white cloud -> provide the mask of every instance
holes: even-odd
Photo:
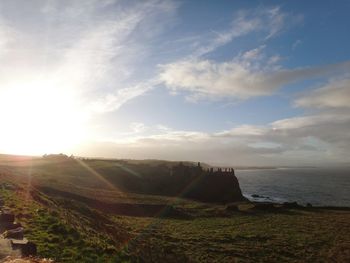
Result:
[[[286,14],[282,13],[279,7],[274,7],[267,12],[270,23],[268,26],[269,26],[269,34],[267,37],[267,38],[271,38],[272,37],[282,30],[286,22],[286,20],[288,17]]]
[[[328,65],[287,69],[278,64],[282,59],[278,54],[267,56],[264,52],[267,46],[267,40],[275,36],[285,29],[302,21],[303,17],[299,15],[293,15],[282,12],[279,7],[255,9],[237,12],[230,29],[222,32],[215,32],[216,36],[204,39],[199,47],[188,56],[170,63],[159,65],[159,80],[169,89],[171,94],[177,94],[181,91],[185,93],[186,99],[192,101],[197,101],[201,99],[212,99],[216,100],[227,99],[240,100],[258,96],[271,95],[284,86],[291,83],[308,79],[329,77],[336,74],[350,69],[350,62],[346,62]],[[231,42],[236,38],[243,37],[252,33],[261,33],[264,37],[261,44],[256,48],[241,53],[229,61],[219,62],[202,57]]]
[[[290,24],[296,23],[302,19],[298,16],[295,17],[281,11],[280,7],[273,7],[271,8],[260,8],[248,10],[242,10],[236,13],[229,30],[218,32],[214,32],[215,36],[211,37],[209,41],[202,40],[207,43],[199,47],[192,55],[192,59],[200,57],[213,51],[231,42],[235,39],[249,34],[255,32],[265,32],[265,40],[273,37],[282,31],[288,19]]]
[[[112,0],[102,1],[95,0],[77,1],[5,1],[1,2],[0,17],[0,58],[7,63],[0,63],[0,108],[0,117],[2,125],[0,143],[0,151],[5,152],[30,153],[40,154],[46,151],[57,151],[62,148],[67,149],[79,141],[93,136],[96,118],[92,115],[115,110],[131,99],[141,95],[153,87],[150,83],[155,65],[148,65],[147,57],[151,54],[153,41],[175,15],[177,5],[168,0],[137,1],[133,2]],[[157,23],[159,18],[164,23]]]
[[[132,2],[87,0],[83,1],[16,1],[21,7],[16,17],[10,7],[15,1],[2,1],[0,13],[0,56],[3,62],[0,66],[0,98],[2,127],[1,134],[11,136],[14,131],[20,136],[34,124],[46,126],[39,134],[35,128],[29,129],[38,141],[42,141],[41,134],[51,134],[46,138],[49,143],[55,135],[72,132],[65,127],[81,132],[87,129],[75,129],[77,121],[83,115],[74,113],[88,112],[103,113],[116,110],[129,101],[162,84],[174,92],[184,92],[191,100],[206,99],[244,99],[272,94],[287,84],[311,78],[324,78],[349,72],[350,62],[321,66],[286,69],[279,65],[281,58],[278,54],[266,56],[269,41],[293,23],[297,23],[301,18],[284,13],[277,7],[238,12],[227,30],[216,32],[212,31],[202,36],[184,40],[191,50],[188,54],[160,66],[160,75],[155,77],[155,65],[147,65],[147,58],[157,53],[153,40],[175,16],[178,5],[171,1],[146,1]],[[349,161],[350,141],[349,87],[350,83],[348,76],[336,79],[296,100],[297,107],[312,108],[313,114],[280,120],[264,125],[241,125],[228,130],[212,132],[176,130],[165,126],[149,127],[142,123],[131,123],[130,132],[121,135],[124,143],[118,142],[104,144],[98,149],[87,151],[80,149],[84,155],[98,155],[116,157],[131,158],[161,158],[204,161],[256,165],[262,164],[305,163],[307,154],[312,157],[308,162],[322,162],[327,159]],[[209,60],[205,56],[240,37],[244,37],[256,32],[259,40],[256,48],[244,52],[225,62]],[[17,141],[18,145],[29,142],[33,148],[38,146],[30,136]],[[16,114],[10,116],[6,113],[9,109],[16,110]],[[45,111],[45,118],[32,119],[32,115],[42,117]],[[293,49],[299,45],[300,41],[295,41]],[[69,117],[69,122],[63,117],[62,112]],[[7,137],[2,135],[3,144]]]
[[[12,28],[7,25],[0,19],[0,58],[2,54],[6,53],[11,46],[12,42],[15,41],[16,34]]]
[[[102,96],[97,100],[91,103],[90,108],[93,112],[102,113],[110,112],[114,111],[118,109],[127,102],[132,99],[140,96],[152,89],[158,84],[152,81],[150,83],[144,82],[146,83],[139,83],[134,86],[120,89],[113,93]]]
[[[177,130],[161,126],[148,135],[141,135],[137,134],[128,138],[127,143],[124,139],[110,144],[109,153],[114,157],[119,157],[138,158],[156,158],[160,159],[202,161],[216,164],[237,165],[325,165],[329,163],[350,162],[348,154],[350,150],[350,136],[347,132],[350,128],[350,115],[346,112],[338,113],[321,113],[278,120],[265,125],[239,125],[229,130],[213,132],[207,132],[191,130]],[[95,145],[97,149],[106,149],[101,145]]]
[[[147,126],[143,123],[139,122],[134,122],[130,124],[130,127],[132,131],[132,133],[136,134],[145,132],[147,130]]]
[[[298,40],[297,40],[293,43],[292,48],[294,50],[303,43],[299,38]]]
[[[263,45],[259,47],[251,50],[249,50],[244,53],[243,52],[242,59],[244,61],[256,61],[262,59],[263,55],[262,52],[265,47],[265,45]]]
[[[159,125],[156,125],[156,129],[162,132],[165,132],[173,130],[167,126],[161,124],[157,124]]]
[[[350,78],[342,78],[338,79],[332,80],[328,83],[320,88],[316,89],[311,92],[306,94],[295,101],[295,105],[299,107],[316,108],[350,108]]]
[[[245,53],[241,56],[230,62],[219,63],[207,60],[193,60],[181,61],[161,66],[160,78],[168,88],[174,91],[186,91],[190,93],[190,99],[197,99],[203,98],[208,99],[221,99],[225,98],[242,99],[258,96],[270,95],[287,84],[306,79],[318,77],[324,77],[339,71],[343,72],[350,69],[350,62],[341,63],[310,68],[281,69],[270,64],[260,63],[257,50],[254,50],[249,53]],[[254,62],[253,57],[258,59]]]
[[[260,136],[265,134],[266,132],[266,128],[260,126],[248,125],[241,125],[239,126],[234,128],[230,130],[226,131],[219,132],[214,135],[220,137],[221,137],[248,136]]]
[[[125,87],[115,96],[110,95],[100,101],[101,111],[114,110],[131,98],[141,95],[145,91],[162,83],[173,93],[184,92],[189,99],[246,99],[252,97],[270,95],[289,83],[315,78],[326,78],[345,73],[350,70],[350,62],[318,66],[287,69],[278,64],[282,58],[277,54],[265,55],[269,40],[277,35],[290,25],[301,21],[301,16],[294,17],[282,12],[280,8],[275,8],[239,12],[228,30],[193,38],[194,44],[190,45],[192,38],[186,41],[189,46],[196,49],[189,54],[170,63],[161,65],[159,79],[153,79],[149,84]],[[101,152],[112,157],[135,158],[152,158],[178,160],[197,160],[209,162],[243,165],[283,165],[324,164],[328,161],[350,161],[347,154],[350,150],[350,138],[347,132],[350,128],[350,115],[345,111],[317,111],[312,114],[279,120],[263,125],[240,125],[228,130],[209,132],[190,130],[177,130],[161,125],[148,129],[146,134],[136,133],[118,142],[95,145],[91,152]],[[296,101],[296,105],[300,107],[323,108],[321,109],[346,107],[348,79],[334,81]],[[261,33],[262,39],[257,48],[242,52],[229,61],[219,62],[203,58],[208,54],[240,37],[244,37],[252,33]],[[135,124],[135,130],[143,130],[143,125]],[[301,41],[296,41],[293,48],[299,46]]]
[[[230,61],[220,62],[203,58],[203,56],[231,42],[236,38],[245,36],[251,33],[256,33],[263,32],[265,35],[264,41],[265,41],[276,35],[291,25],[302,22],[303,17],[299,15],[293,16],[289,14],[282,12],[279,7],[273,7],[237,12],[229,30],[218,32],[214,32],[215,36],[207,39],[202,39],[203,44],[198,47],[193,53],[171,63],[160,65],[159,82],[164,84],[169,89],[171,94],[177,94],[181,91],[185,93],[186,99],[193,101],[197,101],[201,99],[236,99],[240,100],[252,97],[271,95],[284,86],[288,84],[308,79],[329,77],[333,75],[350,69],[350,63],[346,62],[329,65],[309,67],[287,69],[278,64],[282,60],[281,56],[277,55],[266,56],[263,51],[266,47],[266,43],[240,54]],[[300,44],[300,41],[296,41],[294,47]],[[194,41],[198,43],[197,36]]]
[[[3,1],[0,19],[3,23],[0,29],[0,42],[1,54],[8,63],[0,65],[0,83],[1,87],[17,85],[23,85],[32,78],[43,79],[43,84],[48,79],[64,89],[73,89],[78,93],[81,101],[87,109],[99,108],[99,112],[118,109],[125,102],[146,92],[145,84],[152,75],[152,67],[147,67],[145,61],[151,50],[151,43],[154,37],[161,32],[174,15],[178,6],[174,2],[165,0],[141,1],[130,4],[126,1],[106,0],[106,1],[89,0],[85,1],[36,1],[29,3],[19,1],[22,5],[19,11],[23,16],[20,20],[13,15],[12,1]],[[163,24],[157,23],[158,19],[163,20]],[[107,102],[103,108],[101,101]],[[36,16],[30,15],[35,12]]]

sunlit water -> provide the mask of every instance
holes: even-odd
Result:
[[[251,200],[260,201],[271,201],[275,202],[296,201],[302,204],[310,203],[319,206],[345,206],[350,207],[350,169],[338,168],[333,169],[307,168],[287,168],[285,169],[271,169],[249,170],[236,170],[236,175],[239,181],[243,194]],[[257,198],[253,198],[254,193],[260,196]]]

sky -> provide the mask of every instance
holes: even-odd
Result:
[[[258,1],[151,0],[147,1],[99,0],[31,0],[1,0],[0,8],[0,153],[39,155],[47,153],[62,153],[93,157],[200,161],[218,165],[247,166],[268,166],[341,165],[350,163],[350,33],[349,0],[327,1]]]

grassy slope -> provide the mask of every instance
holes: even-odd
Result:
[[[35,200],[20,189],[12,190],[8,190],[3,187],[0,191],[1,197],[5,201],[5,206],[15,213],[17,220],[25,227],[25,236],[30,240],[37,244],[37,247],[39,256],[52,258],[60,262],[115,262],[119,262],[126,258],[121,250],[117,251],[119,240],[115,241],[113,236],[122,237],[126,237],[127,233],[122,232],[116,225],[111,228],[111,237],[104,233],[109,224],[115,224],[101,214],[86,207],[81,204],[76,204],[67,200],[53,200],[40,194],[35,194]],[[100,221],[103,227],[96,222]]]
[[[317,262],[350,262],[350,210],[341,210],[312,209],[306,210],[284,210],[280,212],[259,212],[251,210],[249,204],[241,204],[241,212],[230,212],[220,205],[210,205],[182,199],[126,193],[121,193],[100,184],[99,189],[91,188],[90,184],[96,179],[77,167],[66,167],[54,170],[47,162],[39,159],[31,163],[31,177],[28,177],[28,160],[2,164],[0,168],[0,195],[7,206],[17,214],[19,220],[26,228],[26,236],[38,244],[38,251],[41,256],[54,258],[61,262],[113,262],[130,261],[163,262]],[[49,196],[33,188],[33,181],[35,186],[48,185],[77,194],[87,196],[108,202],[120,202],[158,204],[171,203],[175,208],[190,216],[182,219],[171,218],[137,217],[102,213],[76,200],[64,198],[63,196]],[[109,163],[99,162],[96,166],[109,166]],[[12,182],[9,187],[3,182]]]
[[[152,244],[154,251],[151,258],[162,259],[165,254],[156,254],[160,250],[171,252],[175,257],[179,254],[185,255],[186,259],[195,262],[234,262],[234,260],[246,262],[250,261],[259,262],[323,262],[332,260],[346,263],[350,256],[349,251],[350,244],[349,231],[350,213],[325,211],[319,212],[309,212],[297,212],[289,214],[263,214],[256,216],[235,214],[229,217],[199,218],[192,220],[173,220],[165,219],[157,220],[146,218],[127,218],[119,217],[115,220],[129,226],[136,233],[144,235],[142,242]],[[146,227],[151,224],[151,229]]]

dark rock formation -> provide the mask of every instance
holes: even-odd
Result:
[[[177,195],[206,202],[217,202],[226,203],[238,201],[243,201],[247,200],[243,196],[233,169],[229,168],[224,169],[220,168],[215,170],[211,168],[207,170],[203,170],[199,162],[197,166],[186,166],[181,163],[172,169],[172,185],[169,189],[176,192]]]

